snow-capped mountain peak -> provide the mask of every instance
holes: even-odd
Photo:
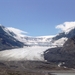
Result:
[[[0,33],[5,33],[11,35],[8,29],[2,25],[0,25]]]
[[[65,32],[65,34],[67,34],[71,31],[75,29],[75,26],[74,26],[70,28],[69,28],[63,32]]]

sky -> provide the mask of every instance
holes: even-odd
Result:
[[[67,27],[68,28],[74,25],[75,27],[75,0],[0,0],[0,24],[4,25],[6,27],[12,27],[20,29],[26,32],[28,35],[33,36],[38,36],[53,35],[57,34],[58,32],[65,29],[65,31]]]

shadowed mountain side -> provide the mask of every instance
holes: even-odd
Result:
[[[16,40],[10,36],[4,34],[0,34],[0,50],[10,49],[14,48],[23,47],[24,45],[24,44]]]
[[[75,68],[75,36],[72,38],[68,39],[68,40],[63,46],[63,47],[52,48],[47,50],[44,52],[44,56],[45,60],[49,61],[50,62],[55,62],[59,64],[60,62],[61,64],[61,66],[67,66],[65,67]],[[64,63],[64,64],[63,65],[63,63]]]
[[[24,46],[24,44],[14,38],[7,32],[6,31],[4,26],[0,26],[0,52],[2,50],[15,48],[22,47]]]

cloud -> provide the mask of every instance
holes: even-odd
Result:
[[[75,21],[71,21],[73,22],[65,22],[62,24],[57,25],[56,28],[57,29],[62,30],[60,31],[65,31],[70,28],[75,27]]]
[[[9,30],[20,36],[25,36],[25,35],[29,33],[24,31],[23,31],[19,29],[11,27],[8,27]]]

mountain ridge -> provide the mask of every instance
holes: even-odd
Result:
[[[25,32],[21,30],[11,27],[5,27],[1,25],[0,27],[2,27],[4,32],[7,34],[8,34],[17,40],[21,42],[30,46],[55,46],[53,47],[58,46],[63,46],[63,45],[68,39],[69,38],[73,37],[75,34],[74,35],[75,31],[75,27],[73,27],[56,35],[46,36],[37,36],[35,37],[24,35],[28,32]],[[1,30],[1,29],[0,28],[0,30]],[[66,34],[66,32],[67,32],[67,33]],[[22,34],[23,33],[25,34]]]
[[[24,45],[24,44],[16,39],[10,35],[10,33],[4,26],[0,26],[0,50],[12,49],[13,48],[23,47]]]

